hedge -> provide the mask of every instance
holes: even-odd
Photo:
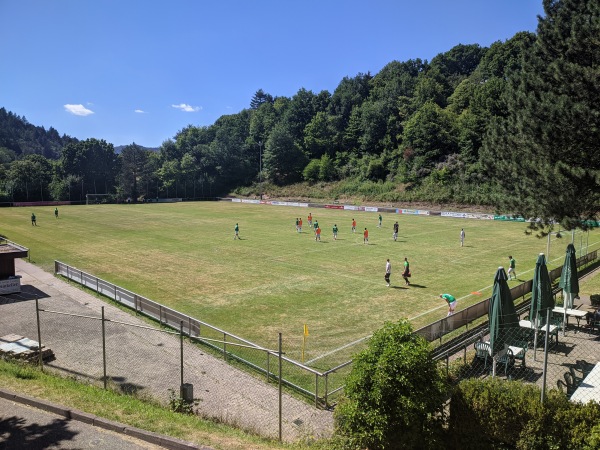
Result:
[[[449,424],[449,448],[462,449],[501,449],[512,448],[522,450],[557,449],[590,450],[600,448],[600,404],[593,402],[585,404],[570,402],[564,394],[554,389],[548,392],[543,406],[540,402],[540,390],[537,386],[516,381],[470,379],[459,383],[451,398]]]

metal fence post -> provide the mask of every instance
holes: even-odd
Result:
[[[102,321],[101,319],[102,325],[102,340],[103,362],[103,371],[104,389],[107,389],[107,374],[106,365],[107,367],[106,360],[106,344],[105,321],[105,315],[104,306],[101,307]]]
[[[546,328],[544,346],[543,376],[541,394],[541,400],[542,406],[545,399],[546,383],[547,369],[548,347],[548,340],[550,332],[550,308],[548,308],[547,311],[546,324]],[[558,340],[558,338],[555,339]]]
[[[180,396],[182,400],[184,397],[183,393],[184,377],[184,365],[183,360],[184,356],[183,349],[183,321],[180,321]]]
[[[278,417],[279,415],[279,441],[282,442],[282,332],[279,333],[278,346],[279,372],[278,389],[279,412]]]
[[[326,410],[328,407],[328,378],[329,372],[326,372],[325,375],[325,387],[324,400],[324,404]]]
[[[315,373],[315,406],[317,409],[318,405],[318,375],[319,374]]]
[[[39,307],[37,294],[35,298],[36,312],[37,326],[39,351],[39,364],[42,371],[43,373],[43,359],[42,350],[41,331],[40,320],[39,311]]]
[[[224,360],[227,360],[226,341],[226,338],[227,336],[225,332],[223,334],[223,352]]]
[[[268,349],[266,352],[266,375],[267,379],[266,380],[268,384],[270,380],[270,353]]]

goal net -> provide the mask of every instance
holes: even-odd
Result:
[[[107,203],[110,197],[110,194],[86,194],[86,205],[94,204]]]

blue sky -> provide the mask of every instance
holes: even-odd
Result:
[[[303,1],[269,0],[239,1],[170,0],[0,0],[0,106],[39,126],[50,127],[79,139],[100,138],[116,145],[136,144],[155,148],[188,125],[209,125],[222,115],[235,113],[248,107],[253,94],[260,88],[274,96],[292,96],[301,88],[332,93],[343,77],[369,72],[375,74],[390,61],[419,58],[428,60],[458,44],[478,44],[485,46],[511,38],[517,31],[536,31],[538,15],[543,15],[542,0],[439,0]]]

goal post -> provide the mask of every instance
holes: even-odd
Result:
[[[103,202],[103,200],[107,199],[112,194],[86,194],[86,205],[94,204],[98,204]]]

